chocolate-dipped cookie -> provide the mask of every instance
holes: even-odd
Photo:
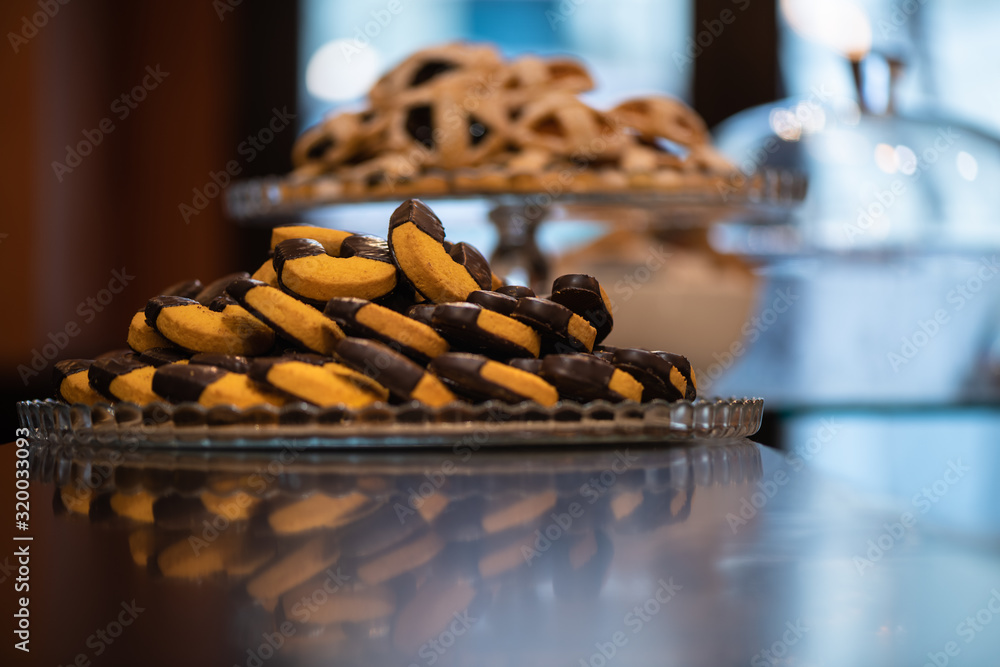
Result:
[[[618,368],[630,374],[643,385],[642,401],[658,399],[673,401],[685,398],[687,393],[688,380],[675,365],[662,356],[646,350],[633,348],[618,348],[611,356],[610,362]]]
[[[244,309],[225,308],[221,311],[212,310],[191,299],[176,297],[155,297],[147,303],[145,314],[147,323],[161,335],[176,346],[191,352],[207,352],[249,355],[258,355],[267,351],[274,345],[274,331]]]
[[[684,398],[688,400],[694,400],[697,396],[696,376],[689,360],[685,357],[678,354],[662,351],[653,351],[653,353],[673,365],[687,381],[686,387],[684,393]]]
[[[189,361],[190,354],[184,351],[174,347],[159,347],[145,350],[138,355],[139,360],[151,366],[158,367],[170,364],[180,363],[185,364]]]
[[[189,402],[196,402],[206,407],[221,405],[231,405],[238,408],[245,408],[261,404],[282,405],[286,402],[282,396],[266,391],[245,374],[232,372],[220,367],[187,363],[183,365],[172,364],[157,369],[153,376],[152,387],[155,393],[174,403]]]
[[[338,340],[345,336],[338,325],[314,308],[279,290],[259,281],[251,280],[236,280],[227,289],[229,294],[249,312],[272,328],[280,337],[298,347],[328,356]]]
[[[351,235],[341,245],[339,256],[330,256],[319,242],[305,239],[291,239],[281,242],[275,247],[273,263],[279,284],[283,290],[308,303],[321,306],[331,298],[348,296],[369,299],[375,299],[389,294],[396,287],[397,273],[384,241],[375,237]]]
[[[56,397],[69,404],[82,403],[86,405],[92,405],[106,398],[89,384],[89,370],[94,360],[70,359],[57,362],[54,366],[53,378],[56,388]]]
[[[316,241],[322,245],[328,254],[335,257],[340,255],[342,242],[354,234],[351,232],[301,224],[302,225],[288,225],[273,227],[270,242],[270,249],[272,253],[281,242],[292,239],[307,239]]]
[[[511,366],[491,360],[483,356],[463,353],[449,353],[437,357],[427,369],[442,378],[462,395],[478,400],[494,399],[511,403],[526,401],[534,401],[545,406],[555,405],[559,398],[557,390],[550,384],[538,376]]]
[[[225,294],[226,287],[235,280],[246,279],[250,277],[247,272],[235,272],[222,277],[204,286],[193,298],[203,305],[207,306],[215,299]]]
[[[343,297],[330,299],[324,310],[324,314],[338,323],[347,335],[377,340],[421,363],[426,363],[449,350],[448,343],[430,326],[384,307],[362,299]]]
[[[102,395],[111,400],[129,401],[141,406],[161,399],[152,388],[152,378],[156,368],[140,360],[137,354],[129,353],[119,357],[106,359],[96,360],[91,365],[88,372],[89,385]]]
[[[488,265],[479,253],[466,244],[456,244],[446,249],[444,228],[437,216],[422,201],[411,199],[400,205],[390,218],[388,243],[393,259],[406,278],[421,295],[435,303],[464,300],[469,293],[478,289],[490,289],[492,285],[492,275]]]
[[[582,352],[591,352],[597,332],[587,321],[564,306],[549,300],[530,297],[519,298],[511,317],[530,326],[541,334],[542,354]]]
[[[406,316],[419,322],[433,327],[432,316],[437,304],[421,303],[409,307],[405,312]]]
[[[455,349],[484,354],[491,357],[502,359],[521,356],[538,357],[540,352],[541,339],[537,331],[528,325],[475,304],[462,302],[439,304],[432,315],[433,325]]]
[[[537,296],[533,289],[527,286],[515,285],[500,286],[493,291],[499,292],[498,293],[518,299],[526,297],[533,297]]]
[[[583,274],[568,274],[558,278],[553,282],[552,293],[549,299],[566,307],[586,320],[596,331],[595,343],[601,343],[610,333],[613,327],[613,308],[610,300],[595,277]]]
[[[136,352],[140,353],[153,348],[160,348],[169,347],[173,344],[161,335],[146,322],[145,309],[137,311],[131,320],[126,342],[129,348]]]
[[[232,355],[212,353],[198,353],[191,356],[189,360],[189,364],[212,366],[224,369],[234,373],[247,373],[249,369],[249,361],[247,357],[238,355]]]
[[[456,400],[454,394],[435,376],[403,355],[396,352],[382,343],[358,338],[346,338],[337,345],[335,354],[338,359],[351,368],[366,375],[389,389],[393,396],[401,400],[415,400],[433,407],[439,407]]]
[[[494,311],[506,316],[510,316],[517,305],[518,299],[514,297],[495,291],[477,290],[470,293],[466,299],[468,302],[476,304],[488,310]]]
[[[555,386],[562,397],[583,403],[595,400],[605,400],[611,402],[619,402],[624,400],[641,401],[643,388],[640,382],[624,371],[617,368],[612,364],[592,355],[578,354],[574,355],[549,355],[544,358],[541,369],[541,376]]]
[[[329,407],[341,405],[351,408],[357,408],[372,404],[381,399],[378,395],[344,377],[326,371],[323,367],[300,361],[278,357],[254,359],[249,371],[249,377],[281,393],[321,407]]]

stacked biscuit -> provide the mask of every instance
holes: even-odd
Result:
[[[555,279],[550,297],[538,299],[530,288],[504,285],[480,253],[469,244],[448,242],[441,220],[420,200],[407,200],[392,214],[386,239],[323,228],[293,225],[273,229],[270,257],[252,274],[229,274],[205,286],[198,281],[180,283],[153,297],[131,320],[126,342],[131,350],[111,352],[94,360],[59,361],[55,370],[58,397],[70,404],[127,401],[140,405],[161,401],[242,408],[302,401],[322,407],[359,408],[379,402],[416,402],[437,408],[456,401],[534,402],[549,407],[561,400],[610,402],[695,399],[695,379],[689,361],[680,355],[600,345],[613,327],[613,306],[595,278],[577,273]]]
[[[703,120],[681,101],[660,95],[628,99],[607,112],[591,108],[577,94],[593,89],[592,77],[582,64],[571,59],[525,56],[505,61],[491,45],[454,43],[418,51],[386,74],[369,91],[370,106],[363,111],[334,114],[302,133],[293,150],[292,188],[300,186],[331,199],[400,194],[430,194],[456,192],[538,191],[605,192],[633,189],[665,191],[705,189],[734,172],[732,166],[713,149]]]

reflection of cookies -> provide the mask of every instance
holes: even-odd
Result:
[[[426,583],[397,615],[391,637],[392,644],[406,655],[414,654],[424,643],[437,635],[454,623],[459,623],[462,630],[456,630],[455,634],[461,634],[478,620],[470,608],[479,593],[470,582],[463,580],[450,581],[446,578],[435,578]]]
[[[357,573],[360,579],[367,584],[374,585],[382,583],[427,563],[437,555],[444,547],[444,541],[434,532],[427,532],[376,556],[360,565],[357,569]]]
[[[119,515],[141,523],[153,523],[153,504],[156,497],[142,490],[133,494],[127,494],[119,492],[112,494],[110,500],[110,505],[113,511]]]
[[[248,311],[271,327],[282,338],[301,348],[328,356],[332,351],[337,340],[345,336],[337,324],[312,307],[277,289],[262,282],[251,280],[239,280],[228,286],[228,293]]]
[[[362,299],[352,298],[333,298],[327,304],[323,313],[338,322],[342,329],[350,336],[379,340],[394,349],[422,363],[426,362],[448,351],[448,343],[429,326],[399,313]]]
[[[435,376],[409,359],[378,342],[356,338],[346,338],[337,345],[336,355],[343,363],[368,376],[389,389],[392,394],[402,400],[415,400],[433,407],[439,407],[455,400],[454,394]]]
[[[562,397],[582,402],[588,402],[594,400],[606,400],[612,402],[619,402],[624,400],[641,401],[643,388],[635,378],[606,361],[595,356],[582,354],[572,355],[555,354],[546,356],[543,360],[540,375],[556,387]]]
[[[483,400],[494,399],[512,403],[516,403],[527,400],[536,402],[546,406],[554,405],[558,400],[558,393],[553,386],[538,376],[511,366],[477,355],[458,353],[449,353],[437,357],[427,369],[451,383],[464,395]]]
[[[396,596],[392,589],[382,586],[366,586],[343,581],[338,577],[322,574],[292,589],[280,597],[284,617],[300,624],[319,625],[329,625],[337,623],[360,623],[387,617],[396,610]]]
[[[467,247],[461,244],[451,247],[456,250],[457,259],[446,250],[444,229],[439,219],[422,201],[412,199],[403,203],[395,210],[390,219],[388,244],[396,264],[418,292],[435,303],[464,300],[470,292],[479,289],[490,289],[493,281],[489,267],[478,253],[472,254]]]
[[[532,522],[554,507],[557,500],[557,494],[550,489],[539,493],[498,502],[484,513],[482,520],[482,527],[488,533],[492,534]]]
[[[536,531],[529,531],[504,540],[495,545],[482,555],[478,563],[478,570],[483,579],[495,577],[510,571],[528,562],[535,551]]]
[[[371,503],[370,499],[362,493],[353,492],[340,496],[331,496],[318,492],[304,499],[284,506],[273,511],[267,519],[271,527],[276,533],[283,535],[298,533],[323,527],[336,527],[350,520]]]
[[[529,326],[511,318],[470,303],[449,303],[438,305],[432,316],[432,321],[436,329],[455,347],[459,349],[483,354],[495,358],[524,357],[539,357],[541,345],[541,339],[538,333]]]
[[[335,564],[339,558],[339,551],[326,539],[318,537],[307,542],[293,551],[279,558],[257,574],[247,584],[247,590],[250,595],[260,601],[273,601],[278,599],[282,594]]]

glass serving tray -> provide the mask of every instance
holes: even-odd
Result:
[[[639,445],[696,439],[730,440],[754,435],[760,427],[764,401],[759,398],[722,398],[707,400],[612,404],[601,400],[589,403],[561,402],[550,408],[528,403],[515,405],[491,402],[430,408],[416,403],[395,406],[379,404],[356,410],[340,407],[322,408],[302,403],[237,409],[226,406],[207,408],[194,403],[177,404],[155,403],[141,407],[131,403],[72,405],[52,400],[19,402],[17,408],[20,425],[31,430],[31,437],[52,443],[164,448],[279,449],[291,442],[321,449],[454,449],[462,446],[477,449],[552,446],[564,447],[609,446],[626,443]]]
[[[663,214],[662,222],[674,217],[678,212],[700,213],[716,220],[737,215],[744,221],[764,223],[780,221],[806,197],[807,179],[803,174],[779,169],[762,169],[750,175],[734,172],[733,176],[707,176],[702,179],[682,181],[673,189],[622,189],[580,192],[550,192],[545,190],[473,191],[452,190],[444,192],[428,192],[401,186],[390,192],[346,196],[336,191],[337,179],[331,176],[318,176],[306,181],[274,176],[239,181],[227,188],[225,196],[226,208],[231,218],[248,223],[274,224],[272,219],[288,218],[329,207],[380,202],[398,202],[414,196],[428,202],[455,200],[484,200],[491,203],[491,208],[520,208],[524,217],[532,218],[531,209],[538,209],[545,214],[540,217],[607,218],[607,212],[623,207]]]

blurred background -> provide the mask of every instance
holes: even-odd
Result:
[[[763,220],[729,213],[693,227],[674,228],[669,210],[653,225],[559,219],[537,233],[553,272],[592,271],[621,305],[611,343],[668,348],[693,359],[702,396],[764,396],[768,415],[754,440],[792,452],[839,485],[832,494],[807,475],[795,483],[803,489],[773,504],[756,559],[720,559],[719,569],[746,583],[746,618],[760,618],[762,594],[784,595],[783,578],[800,576],[809,599],[830,606],[834,628],[857,622],[858,636],[879,645],[947,631],[980,597],[947,596],[956,580],[977,591],[995,575],[1000,516],[994,473],[1000,466],[1000,255],[1000,3],[983,0],[509,0],[218,0],[124,3],[105,0],[7,0],[1,4],[4,149],[11,158],[0,180],[5,208],[0,225],[3,331],[0,351],[3,430],[13,440],[16,400],[49,396],[53,362],[123,348],[131,315],[167,285],[196,277],[204,281],[262,264],[268,241],[267,221],[236,221],[227,215],[222,190],[228,181],[289,173],[294,137],[331,110],[357,108],[376,77],[416,49],[454,39],[494,41],[507,57],[529,52],[573,55],[588,64],[597,85],[586,101],[601,108],[644,93],[672,94],[690,103],[710,125],[717,145],[743,173],[782,168],[807,175],[810,187],[802,204]],[[962,549],[963,559],[910,561],[899,549],[903,578],[837,579],[830,564],[854,572],[848,556],[836,562],[821,549],[855,544],[835,532],[854,530],[854,510],[867,500],[898,517],[955,460],[976,470],[929,509],[911,544]],[[35,567],[53,574],[41,603],[61,607],[63,590],[80,590],[79,600],[99,600],[112,579],[143,592],[127,554],[66,546],[43,552]],[[435,206],[453,236],[492,252],[498,240],[482,201]],[[315,212],[315,220],[384,235],[388,209]],[[889,621],[926,603],[930,594],[949,600],[949,615],[901,629]],[[35,514],[63,546],[91,539],[87,524],[56,525],[43,509]],[[837,664],[864,664],[836,634],[823,635],[819,654]],[[186,597],[158,606],[166,637],[190,615]],[[801,496],[828,513],[824,525],[798,525]],[[703,535],[664,541],[690,551],[691,563],[706,561]],[[820,566],[809,569],[783,560],[791,545],[816,552]],[[992,664],[995,644],[981,638],[963,664]],[[67,637],[83,637],[94,628],[87,614],[78,614]],[[186,661],[187,642],[170,642],[163,655]],[[227,614],[222,604],[201,608],[206,619]],[[710,612],[704,628],[730,627]],[[760,577],[759,563],[772,563],[774,578]],[[70,550],[79,560],[74,570],[61,561]]]
[[[205,280],[261,264],[267,226],[229,219],[219,187],[231,179],[288,173],[294,137],[332,109],[358,107],[377,76],[417,48],[455,39],[494,41],[507,57],[527,52],[572,54],[588,64],[598,85],[586,101],[603,108],[640,93],[666,93],[685,99],[707,120],[720,147],[744,173],[770,167],[804,172],[811,185],[803,205],[762,225],[731,216],[693,232],[643,230],[605,244],[615,227],[562,221],[539,230],[539,244],[557,271],[591,271],[622,300],[612,343],[668,348],[692,357],[705,395],[762,395],[771,415],[759,439],[786,447],[794,420],[831,412],[890,420],[937,419],[946,433],[953,419],[992,438],[1000,389],[1000,292],[998,199],[1000,106],[994,39],[1000,8],[984,0],[942,2],[810,0],[474,0],[257,3],[253,1],[51,4],[13,0],[2,7],[9,51],[4,57],[6,142],[14,159],[2,180],[8,207],[0,241],[6,283],[4,344],[0,350],[7,429],[13,428],[13,402],[48,395],[52,361],[123,347],[130,315],[167,284],[195,277]],[[440,211],[451,232],[490,253],[497,239],[481,205],[465,204]],[[622,284],[654,248],[670,260],[639,285]],[[384,235],[385,213],[381,211],[333,222]]]

